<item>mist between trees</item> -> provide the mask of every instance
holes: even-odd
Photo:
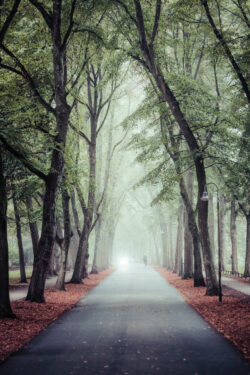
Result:
[[[245,0],[194,1],[190,0],[163,1],[125,0],[100,1],[58,0],[44,1],[0,0],[0,94],[1,98],[0,119],[0,317],[12,316],[9,298],[9,266],[19,265],[21,282],[26,282],[25,266],[34,265],[27,300],[44,303],[45,278],[49,273],[58,275],[56,289],[64,290],[66,270],[73,270],[71,282],[80,284],[89,271],[96,273],[113,265],[124,257],[141,262],[145,255],[150,263],[161,265],[187,278],[194,278],[194,286],[204,286],[205,295],[218,295],[217,265],[218,259],[218,226],[222,269],[250,276],[249,145],[249,89],[247,72],[249,57],[249,9]],[[219,226],[216,208],[217,190],[212,183],[218,187],[219,209]],[[200,200],[207,186],[209,201]]]

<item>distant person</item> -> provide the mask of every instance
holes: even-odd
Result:
[[[143,257],[143,261],[145,265],[146,267],[147,265],[147,256],[145,254]]]

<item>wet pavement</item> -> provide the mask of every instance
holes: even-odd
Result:
[[[169,375],[246,375],[250,373],[247,363],[236,348],[227,340],[210,326],[192,307],[187,304],[177,290],[171,286],[152,268],[141,265],[134,265],[127,269],[116,270],[111,276],[104,280],[77,304],[71,311],[64,314],[16,354],[12,355],[0,368],[0,375],[123,375]]]

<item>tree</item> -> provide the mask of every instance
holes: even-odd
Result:
[[[198,185],[199,196],[201,197],[206,183],[206,176],[203,153],[194,134],[187,121],[185,114],[182,110],[179,102],[173,91],[167,82],[163,74],[158,58],[159,48],[155,49],[155,42],[159,28],[162,5],[160,0],[157,1],[154,16],[153,26],[150,31],[144,21],[144,16],[142,4],[139,0],[134,0],[134,9],[127,7],[125,3],[119,1],[119,3],[127,15],[127,20],[136,30],[140,48],[141,56],[137,54],[132,53],[132,55],[151,75],[164,101],[168,104],[169,108],[185,139],[192,155],[195,167]],[[214,266],[209,239],[207,217],[208,219],[208,204],[198,199],[198,217],[203,254],[207,280],[207,295],[218,295],[218,284]],[[130,13],[134,11],[135,15]],[[128,50],[128,55],[131,54]]]
[[[0,318],[11,317],[15,317],[12,311],[10,303],[9,294],[9,277],[8,266],[9,268],[8,259],[8,250],[7,227],[7,202],[6,181],[6,177],[4,174],[4,170],[3,151],[0,147],[0,198],[1,196],[0,203]]]

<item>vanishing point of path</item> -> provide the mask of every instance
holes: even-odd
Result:
[[[132,265],[129,270],[119,270],[103,281],[78,303],[76,307],[62,316],[17,353],[11,356],[0,368],[0,375],[135,375],[247,375],[249,369],[246,362],[236,348],[202,319],[198,313],[184,301],[176,289],[171,286],[153,269],[140,265]]]

